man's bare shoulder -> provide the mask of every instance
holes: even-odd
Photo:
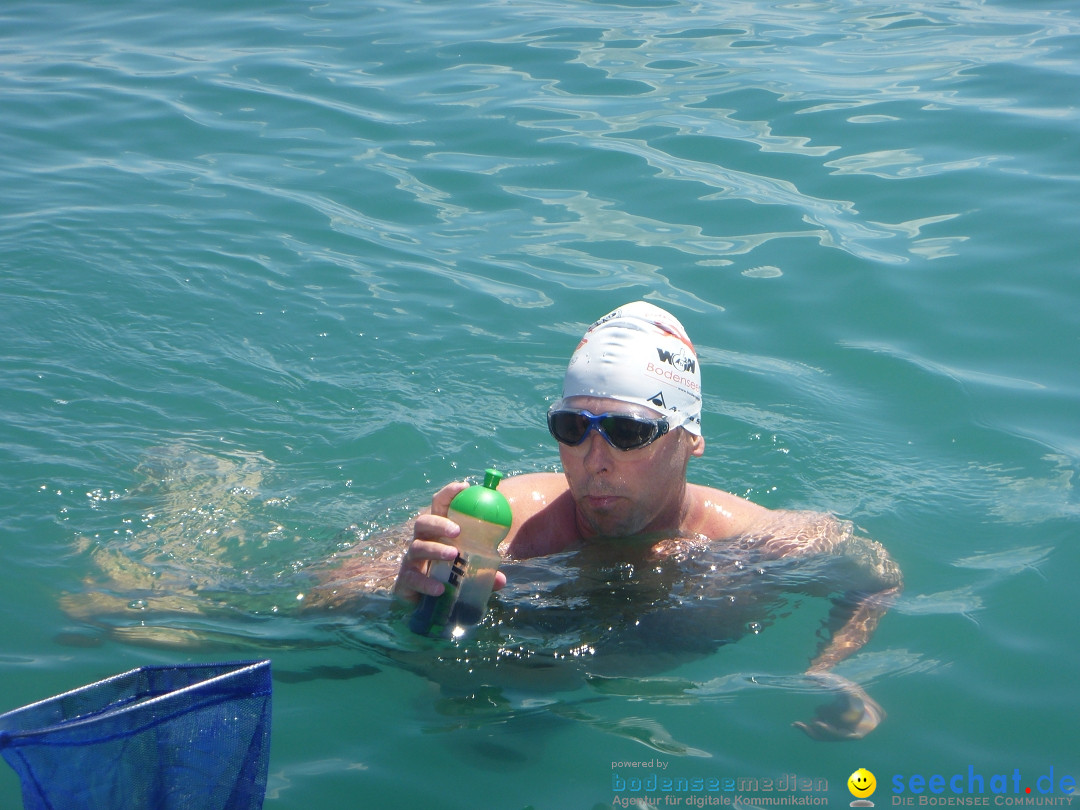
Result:
[[[557,497],[568,489],[565,476],[560,473],[527,473],[504,478],[499,485],[499,490],[513,505],[520,504],[522,509],[538,508]]]
[[[691,533],[698,534],[713,540],[724,540],[752,533],[770,522],[773,511],[731,493],[707,486],[687,484],[688,492],[690,497],[691,511],[688,524],[683,527]]]
[[[805,556],[834,552],[852,538],[852,525],[828,513],[809,511],[767,508],[730,493],[708,487],[689,485],[699,514],[697,533],[714,540],[726,540],[739,539],[768,559]]]
[[[522,559],[556,553],[574,545],[580,541],[576,524],[573,503],[565,476],[559,473],[530,473],[507,478],[498,487],[510,503],[513,515],[513,524],[503,546],[503,553],[513,558]]]
[[[769,558],[795,557],[834,552],[842,543],[852,536],[852,524],[840,520],[828,513],[797,510],[775,510],[767,521],[760,526],[757,531],[761,551]]]

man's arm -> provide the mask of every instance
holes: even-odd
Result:
[[[828,640],[807,669],[808,674],[824,673],[858,650],[866,643],[901,590],[900,583],[869,594],[849,594],[835,601],[828,624],[830,631]]]
[[[793,724],[815,739],[836,740],[861,738],[874,729],[885,716],[884,711],[860,686],[832,672],[834,666],[863,647],[902,588],[902,576],[899,568],[880,543],[855,535],[851,524],[826,514],[806,512],[777,512],[762,535],[761,549],[769,559],[820,557],[824,562],[821,588],[828,593],[837,593],[827,622],[828,636],[805,672],[808,676],[836,695],[834,702],[820,708],[814,720]]]
[[[357,601],[373,594],[389,594],[402,602],[417,603],[425,594],[440,595],[444,588],[443,584],[427,576],[429,565],[435,561],[456,559],[457,549],[450,545],[461,529],[446,517],[448,506],[453,497],[469,485],[465,482],[456,482],[447,485],[433,496],[431,507],[405,523],[379,533],[372,540],[370,550],[351,549],[341,556],[337,555],[315,572],[318,582],[305,597],[305,610],[325,610],[352,607]],[[505,577],[497,577],[496,587],[505,585]]]
[[[877,727],[885,717],[885,711],[859,685],[831,671],[833,666],[859,649],[866,643],[889,606],[902,589],[899,584],[874,593],[863,595],[853,601],[846,597],[835,602],[830,617],[830,625],[839,627],[831,632],[829,639],[807,669],[805,674],[835,695],[834,701],[818,708],[815,718],[807,722],[798,721],[793,725],[817,740],[844,740],[861,738]]]

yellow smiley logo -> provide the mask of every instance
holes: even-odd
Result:
[[[876,788],[876,780],[873,774],[864,768],[860,768],[850,775],[847,785],[852,795],[858,798],[866,798],[873,794]]]

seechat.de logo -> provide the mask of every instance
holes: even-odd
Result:
[[[847,782],[848,788],[855,800],[850,803],[850,807],[874,807],[874,803],[868,799],[876,791],[877,783],[874,774],[864,768],[860,768],[852,773]]]

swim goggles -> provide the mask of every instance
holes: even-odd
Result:
[[[670,427],[669,422],[666,418],[655,419],[631,414],[609,413],[595,414],[587,410],[563,407],[557,402],[547,414],[549,431],[556,440],[568,446],[577,446],[583,443],[591,431],[595,430],[614,448],[624,451],[645,447],[668,432]]]

